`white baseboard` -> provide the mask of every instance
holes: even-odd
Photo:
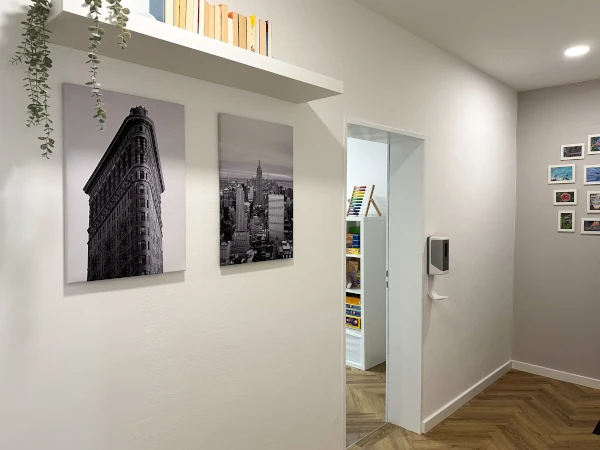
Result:
[[[423,420],[422,425],[422,432],[426,433],[432,429],[441,422],[465,404],[508,372],[512,367],[512,361],[509,361],[497,369],[475,384],[429,417]]]
[[[562,381],[597,389],[600,389],[600,380],[586,377],[539,366],[517,361],[512,361],[512,368],[518,370]]]

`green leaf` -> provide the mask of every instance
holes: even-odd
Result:
[[[122,13],[128,15],[126,14],[130,14],[130,9],[126,7],[122,9]]]

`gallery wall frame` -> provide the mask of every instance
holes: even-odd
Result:
[[[561,146],[561,161],[576,160],[580,160],[585,158],[585,143],[579,143],[577,144],[569,144]]]
[[[600,134],[596,134],[592,135],[588,135],[588,155],[600,155]]]
[[[578,203],[578,189],[564,189],[562,190],[553,190],[553,198],[554,206],[568,206],[566,205],[576,206]]]
[[[596,165],[584,165],[584,185],[600,185],[600,164]]]
[[[600,236],[600,218],[591,218],[587,217],[581,219],[581,235],[596,235]]]
[[[593,214],[600,214],[600,191],[587,191],[587,212]]]
[[[569,233],[575,233],[575,220],[576,212],[573,210],[559,210],[558,213],[558,232]]]
[[[548,184],[552,185],[557,184],[574,184],[576,181],[576,173],[574,164],[568,165],[548,165]]]

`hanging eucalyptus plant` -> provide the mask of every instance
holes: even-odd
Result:
[[[48,43],[50,31],[46,28],[51,5],[51,0],[32,0],[25,20],[21,22],[23,30],[21,43],[11,61],[12,64],[24,63],[26,67],[25,87],[29,100],[27,108],[28,114],[27,126],[43,126],[43,135],[37,138],[42,141],[41,148],[43,157],[49,158],[54,146],[53,131],[49,108],[49,95],[50,87],[47,82],[52,64]]]
[[[48,43],[50,32],[47,28],[47,24],[52,4],[50,0],[31,0],[26,18],[21,24],[23,29],[21,45],[17,46],[17,50],[11,60],[12,64],[24,63],[26,67],[25,88],[29,97],[27,126],[43,126],[43,135],[37,138],[43,142],[40,146],[43,156],[49,158],[53,151],[55,141],[52,137],[53,130],[49,107],[50,87],[47,83],[52,65]],[[90,65],[91,80],[85,84],[91,88],[92,96],[94,100],[94,120],[96,118],[102,131],[108,116],[102,100],[101,86],[98,80],[98,71],[99,67],[98,48],[102,41],[102,37],[105,33],[100,21],[103,0],[85,0],[93,23],[88,29],[90,33],[87,64]],[[121,0],[106,0],[109,5],[110,17],[116,24],[120,31],[116,44],[123,50],[127,48],[127,40],[131,38],[131,34],[127,27],[129,9],[122,6]]]

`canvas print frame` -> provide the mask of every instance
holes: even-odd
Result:
[[[64,144],[65,258],[65,281],[69,283],[153,275],[169,272],[184,271],[186,266],[185,111],[183,105],[127,94],[103,90],[103,102],[111,113],[103,132],[98,130],[97,123],[89,113],[89,87],[63,83]]]
[[[581,219],[581,235],[600,235],[600,218],[593,218],[587,217]],[[591,222],[591,226],[593,226],[592,230],[588,222]]]
[[[563,164],[559,165],[548,165],[548,185],[561,184],[575,184],[576,180],[576,172],[574,164]],[[571,179],[564,178],[570,175]],[[566,171],[563,169],[567,169],[567,168],[571,170]]]
[[[293,210],[293,156],[293,126],[222,113],[218,114],[219,132],[220,242],[220,265],[224,266],[280,260],[293,258]]]
[[[596,134],[592,135],[588,135],[588,155],[600,155],[600,134]],[[598,149],[596,150],[594,152],[594,149]]]
[[[576,212],[575,210],[559,210],[558,213],[558,232],[570,233],[574,233],[576,224],[575,220]],[[565,223],[563,220],[563,216],[570,216],[570,228],[565,228]]]
[[[588,191],[587,194],[587,213],[594,214],[600,214],[600,191]],[[597,205],[598,209],[593,209],[592,204],[592,200]]]
[[[600,164],[598,165],[584,165],[584,185],[600,185]]]
[[[585,143],[579,143],[577,144],[569,144],[561,146],[561,161],[576,160],[580,160],[585,158]]]
[[[576,206],[578,203],[578,189],[564,189],[562,190],[553,190],[553,200],[554,206]],[[571,199],[572,200],[566,201],[560,201],[559,199],[562,197],[561,194],[569,194]]]

